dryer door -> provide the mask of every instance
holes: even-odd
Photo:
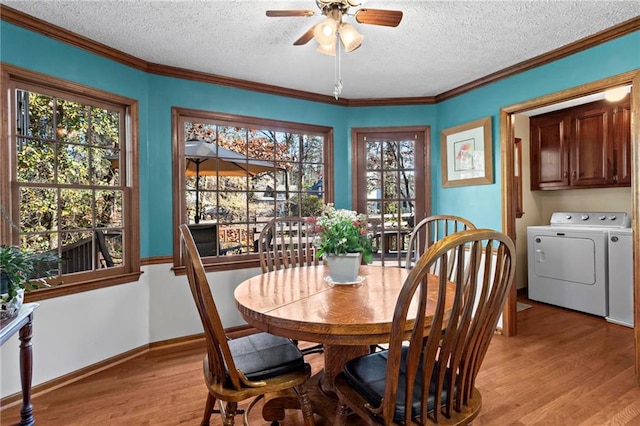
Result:
[[[557,235],[535,235],[532,247],[534,251],[534,274],[540,277],[572,282],[587,285],[594,285],[596,281],[596,255],[595,244],[592,239],[578,236]]]

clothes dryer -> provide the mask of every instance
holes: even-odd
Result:
[[[626,212],[553,212],[549,225],[527,227],[528,251],[528,293],[530,299],[604,317],[608,315],[608,230],[630,227],[630,219]]]

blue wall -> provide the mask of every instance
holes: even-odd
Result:
[[[442,188],[440,171],[433,169],[433,212],[449,212],[469,218],[476,226],[501,229],[501,210],[500,141],[499,114],[501,108],[622,73],[640,68],[640,30],[636,32],[548,64],[480,88],[465,94],[437,104],[436,133],[447,128],[489,116],[492,117],[494,175],[495,184],[452,188]],[[439,139],[432,144],[432,164],[440,164],[440,143]]]
[[[171,106],[189,108],[334,127],[335,201],[338,206],[349,207],[351,203],[351,181],[350,144],[351,128],[359,127],[431,126],[433,213],[450,213],[465,216],[481,227],[501,228],[499,114],[501,107],[628,71],[640,68],[640,32],[636,32],[572,56],[495,83],[435,105],[348,108],[144,73],[77,48],[2,21],[0,32],[0,61],[10,64],[107,91],[138,100],[140,108],[140,129],[141,253],[143,257],[170,255],[172,250]],[[440,130],[487,116],[492,116],[495,184],[442,189],[440,175]]]

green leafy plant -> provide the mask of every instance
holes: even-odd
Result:
[[[335,209],[332,203],[324,206],[320,216],[308,219],[313,223],[316,236],[313,244],[318,248],[317,255],[318,257],[331,254],[335,255],[347,253],[361,253],[364,261],[370,264],[373,260],[373,244],[371,239],[367,234],[367,216],[354,211],[343,209]]]
[[[3,282],[3,287],[6,283],[7,289],[2,288],[2,293],[8,293],[7,301],[13,299],[21,288],[27,291],[49,286],[46,279],[55,276],[59,263],[59,258],[56,254],[44,252],[34,253],[24,251],[18,247],[6,245],[0,245],[0,275]]]

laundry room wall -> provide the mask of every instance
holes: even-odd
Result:
[[[632,194],[630,186],[622,188],[582,189],[568,190],[546,191],[533,191],[539,193],[539,197],[541,205],[542,224],[547,224],[552,212],[557,211],[619,211],[631,214],[632,210]]]

